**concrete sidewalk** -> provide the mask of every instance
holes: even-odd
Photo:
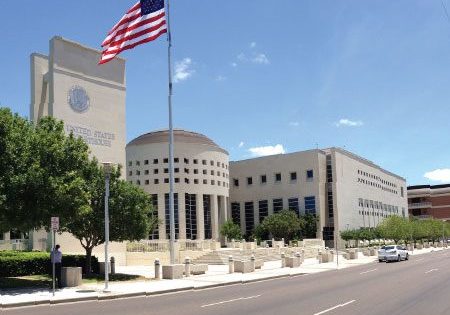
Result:
[[[337,269],[336,256],[334,262],[319,264],[316,259],[306,259],[299,268],[281,268],[281,260],[266,262],[261,270],[245,274],[238,273],[228,274],[228,265],[210,265],[207,273],[203,275],[191,276],[176,280],[154,280],[154,271],[152,266],[137,266],[117,267],[116,272],[144,276],[146,280],[119,282],[110,282],[109,287],[110,292],[106,293],[103,292],[104,287],[103,283],[87,284],[74,288],[59,289],[53,297],[51,291],[42,289],[14,290],[3,291],[0,304],[3,309],[15,307],[45,304],[54,304],[79,301],[115,299],[136,296],[145,296],[190,290],[198,290],[226,285],[241,284],[257,281],[323,272]],[[366,264],[377,261],[377,256],[365,257],[360,252],[357,260],[346,260],[339,254],[339,269]],[[430,249],[414,250],[410,255],[424,254],[429,252],[442,250],[442,248],[428,248]]]

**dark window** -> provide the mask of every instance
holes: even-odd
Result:
[[[259,212],[259,222],[262,223],[264,219],[268,216],[268,201],[266,200],[261,200],[258,202]]]
[[[167,192],[165,195],[165,218],[166,234],[166,238],[170,240],[170,224],[169,195]],[[174,193],[174,218],[175,238],[178,239],[179,237],[179,227],[178,206],[178,193]]]
[[[189,159],[185,158],[184,157],[184,162],[185,164],[189,164]]]
[[[252,233],[254,226],[254,206],[253,201],[249,202],[245,202],[244,211],[245,209],[245,231],[247,235],[250,235]]]
[[[327,173],[327,182],[333,182],[332,168],[331,161],[331,157],[327,156],[326,161],[327,159],[327,169],[326,167]]]
[[[149,164],[149,160],[144,160],[144,165],[148,165]]]
[[[153,174],[158,174],[159,170],[158,169],[154,169],[153,172]]]
[[[300,212],[299,211],[299,203],[298,198],[289,198],[288,201],[288,206],[289,210],[293,210],[299,217]]]
[[[138,185],[140,185],[141,184],[140,180],[137,180],[136,183]]]
[[[164,183],[169,183],[169,178],[164,178]]]
[[[202,160],[202,164],[205,165],[207,165],[207,161],[206,160]]]
[[[140,171],[138,169],[136,172],[136,175],[140,175]]]
[[[174,181],[175,183],[179,183],[179,178],[175,178]]]
[[[149,185],[149,180],[145,180],[145,185]]]
[[[140,166],[140,161],[136,161],[136,166]]]
[[[214,161],[212,160],[210,160],[210,165],[213,166],[214,166]]]
[[[194,169],[194,174],[198,174],[198,169]]]
[[[186,229],[186,239],[190,239],[193,240],[197,238],[197,223],[196,216],[197,212],[196,199],[196,195],[194,194],[187,194],[186,192],[185,197],[185,207]]]
[[[198,179],[194,179],[194,184],[198,184],[199,183]]]
[[[154,159],[153,162],[153,164],[158,164],[158,159]]]
[[[233,179],[234,186],[237,187],[239,186],[239,180],[237,179]]]
[[[252,185],[252,177],[247,177],[247,185]]]
[[[168,158],[164,158],[163,161],[163,163],[168,163]]]
[[[207,170],[205,168],[203,171],[204,176],[205,175],[207,175]]]
[[[169,169],[168,168],[164,168],[164,173],[167,173],[165,174],[169,173]]]
[[[189,169],[188,168],[184,168],[184,173],[189,174]]]
[[[305,207],[305,214],[309,214],[316,215],[316,209],[315,200],[315,196],[307,196],[309,197],[304,197]]]
[[[159,184],[159,179],[154,179],[154,184]]]
[[[203,179],[203,184],[207,184],[207,180],[205,179]]]
[[[184,181],[186,184],[189,184],[190,180],[189,182],[189,178],[185,178]]]
[[[149,173],[149,170],[145,170],[144,173],[146,175],[150,174]]]
[[[306,172],[306,176],[307,180],[312,180],[314,176],[313,174],[313,170],[307,170]]]
[[[198,160],[196,159],[194,159],[193,162],[194,164],[198,164]]]
[[[156,194],[152,194],[151,196],[151,200],[153,208],[153,215],[157,217],[158,217],[158,195]],[[159,239],[159,225],[157,224],[152,232],[149,236],[149,239]]]
[[[128,166],[132,166],[132,161],[129,161],[128,164]]]
[[[177,158],[174,158],[174,163],[179,163],[179,158],[175,157]]]
[[[292,181],[296,181],[297,179],[297,173],[295,172],[291,172],[290,175],[290,180]]]
[[[280,182],[281,180],[281,173],[276,173],[275,176],[275,182]]]
[[[174,168],[174,172],[176,173],[179,173],[179,168]]]
[[[204,217],[204,227],[205,239],[210,239],[212,238],[212,234],[211,215],[211,196],[209,195],[203,195],[203,199]]]
[[[332,190],[329,190],[327,194],[328,213],[328,217],[332,218],[333,216],[334,218],[333,198],[333,194]],[[373,205],[372,206],[373,208]]]
[[[235,203],[231,203],[231,211],[232,221],[240,226],[240,203],[234,202]]]
[[[129,176],[132,176],[132,171],[129,171]]]
[[[275,199],[273,199],[273,212],[275,213],[279,212],[283,210],[283,199],[279,198]]]
[[[262,184],[263,182],[263,184],[267,182],[267,176],[265,175],[261,175],[260,178]]]

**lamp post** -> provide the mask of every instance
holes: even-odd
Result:
[[[104,292],[108,292],[109,272],[109,267],[108,263],[109,259],[108,255],[109,235],[109,196],[110,176],[113,164],[110,162],[103,162],[103,169],[105,177],[105,220],[105,257],[104,270],[105,274],[104,277],[105,285]]]

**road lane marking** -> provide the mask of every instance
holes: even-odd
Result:
[[[228,300],[218,302],[204,305],[201,306],[202,308],[207,307],[218,305],[224,304],[227,303],[238,301],[251,299],[260,297],[262,295],[256,295],[254,296],[244,297]]]
[[[427,274],[434,271],[438,271],[438,269],[432,269],[425,272],[425,274]]]
[[[343,307],[352,303],[356,301],[357,300],[352,300],[345,303],[341,304],[340,304],[330,308],[314,314],[312,315],[320,315],[331,311],[337,308]]]
[[[377,270],[377,268],[369,270],[368,270],[360,273],[360,275],[368,273],[373,272]]]

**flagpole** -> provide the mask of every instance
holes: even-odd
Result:
[[[168,54],[168,78],[169,82],[168,101],[169,123],[169,184],[170,188],[169,195],[169,207],[170,229],[170,239],[169,243],[170,257],[170,264],[175,264],[175,258],[174,245],[175,235],[174,212],[174,166],[173,139],[174,141],[172,118],[172,82],[171,59],[171,49],[172,45],[171,40],[169,4],[169,0],[166,0],[167,26]]]

